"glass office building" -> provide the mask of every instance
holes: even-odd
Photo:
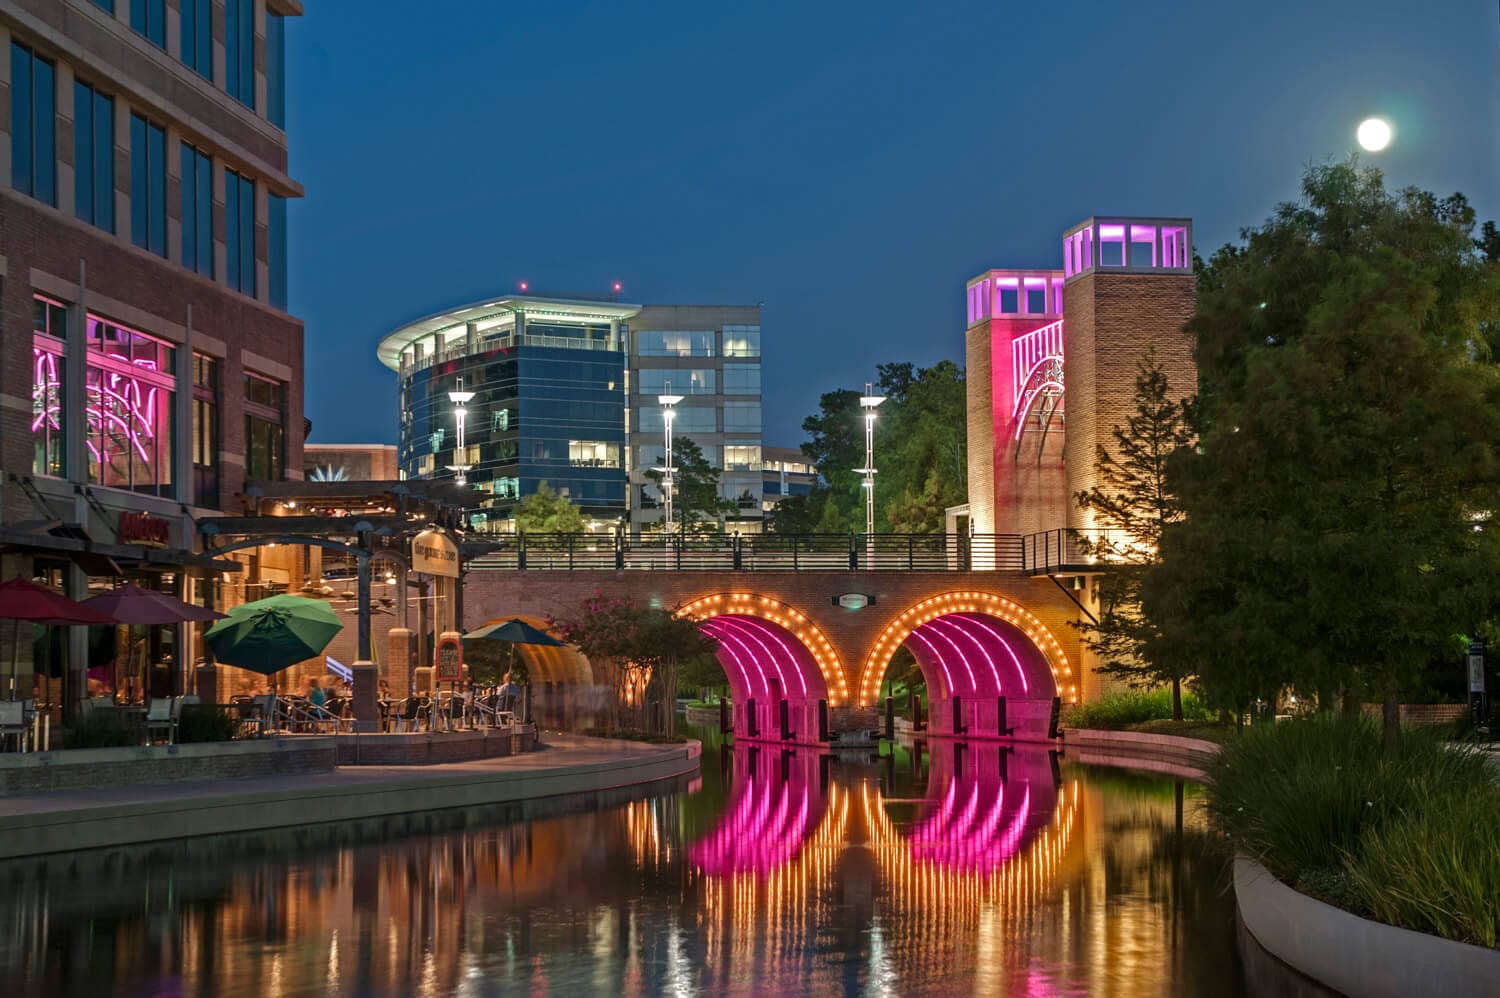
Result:
[[[482,518],[493,529],[508,530],[518,502],[545,483],[577,505],[597,527],[627,525],[638,531],[662,520],[660,494],[647,471],[662,464],[664,417],[657,395],[683,394],[674,419],[674,434],[692,438],[721,474],[721,495],[735,506],[725,526],[759,529],[761,497],[760,327],[758,306],[646,306],[574,296],[517,295],[447,311],[410,323],[383,337],[379,358],[399,374],[400,397],[399,471],[404,478],[454,477],[461,465],[473,486],[490,494]],[[473,392],[466,404],[463,449],[458,448],[456,410],[450,392]]]

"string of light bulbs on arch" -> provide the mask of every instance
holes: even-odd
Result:
[[[997,595],[973,591],[949,592],[925,599],[903,613],[884,629],[864,663],[859,684],[859,703],[865,705],[877,702],[881,682],[892,656],[914,631],[931,621],[951,614],[978,613],[996,617],[1018,628],[1042,654],[1048,664],[1058,693],[1066,700],[1076,696],[1077,687],[1067,655],[1053,634],[1036,616],[1012,601]]]
[[[848,703],[850,694],[843,666],[832,643],[818,626],[798,611],[777,600],[748,593],[729,593],[706,596],[692,601],[679,608],[679,615],[704,620],[723,615],[755,617],[776,624],[794,637],[811,656],[819,669],[827,689],[829,706],[841,706]]]

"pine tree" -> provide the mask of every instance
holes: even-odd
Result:
[[[1080,507],[1095,513],[1103,535],[1081,540],[1086,551],[1111,564],[1111,572],[1100,581],[1101,611],[1097,623],[1081,625],[1086,643],[1103,660],[1099,671],[1121,677],[1135,685],[1171,684],[1174,720],[1182,720],[1181,685],[1192,674],[1178,664],[1148,657],[1147,650],[1154,628],[1140,609],[1140,584],[1147,569],[1158,562],[1163,529],[1183,518],[1182,507],[1168,484],[1167,467],[1170,456],[1193,443],[1190,403],[1176,398],[1153,348],[1138,361],[1133,410],[1124,425],[1113,428],[1114,452],[1100,444],[1097,449],[1095,466],[1098,485],[1075,496]]]

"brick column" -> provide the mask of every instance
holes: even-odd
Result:
[[[379,668],[374,663],[366,661],[357,661],[352,665],[353,679],[353,710],[356,721],[355,726],[356,731],[364,733],[373,733],[379,730],[378,684],[379,680]]]

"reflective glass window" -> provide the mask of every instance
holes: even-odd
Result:
[[[724,357],[761,357],[760,326],[746,326],[730,325],[724,327]]]
[[[134,244],[158,255],[166,256],[166,163],[165,130],[138,114],[131,114],[131,237]]]
[[[725,402],[723,406],[725,432],[761,432],[761,404],[757,402]]]
[[[662,331],[644,330],[635,333],[636,351],[639,356],[713,357],[714,349],[715,332],[711,331]]]
[[[724,394],[761,394],[761,364],[734,364],[725,366],[723,370]]]
[[[180,146],[182,203],[181,207],[182,255],[181,264],[211,279],[214,275],[214,243],[212,227],[213,212],[212,193],[212,159],[185,142]]]
[[[82,82],[74,81],[74,146],[75,214],[79,218],[109,232],[114,232],[114,100]]]
[[[31,49],[12,41],[10,75],[10,122],[12,185],[14,189],[51,205],[56,205],[55,94],[55,71],[51,62],[35,55]]]

